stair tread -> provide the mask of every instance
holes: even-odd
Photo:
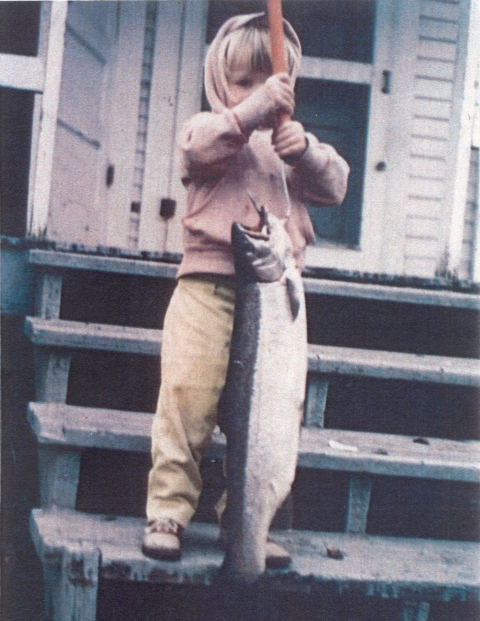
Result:
[[[306,293],[357,298],[391,302],[451,307],[480,310],[480,295],[473,293],[466,293],[455,291],[393,286],[382,284],[363,283],[307,277],[303,277],[303,281]],[[175,278],[179,267],[173,263],[159,260],[147,260],[140,258],[105,256],[93,253],[87,254],[82,254],[70,252],[55,252],[50,250],[32,249],[29,253],[29,263],[45,268],[87,270],[143,276],[158,278]]]
[[[479,571],[480,545],[476,543],[345,534],[287,530],[273,532],[274,537],[291,552],[293,561],[289,570],[267,572],[263,583],[274,588],[312,591],[326,586],[344,594],[348,592],[366,595],[399,598],[407,596],[413,592],[434,600],[477,599],[479,595],[480,578]],[[218,527],[210,524],[191,523],[184,536],[184,553],[181,561],[174,563],[154,561],[144,556],[141,551],[141,539],[146,522],[144,518],[117,517],[87,514],[65,509],[48,510],[34,509],[31,516],[31,532],[38,554],[51,562],[65,549],[74,549],[87,544],[101,549],[101,577],[110,579],[207,585],[212,582],[224,555],[217,545]],[[344,556],[341,560],[329,558],[326,547],[339,549]]]
[[[309,371],[315,373],[335,373],[392,379],[398,379],[470,386],[480,386],[480,363],[479,359],[449,357],[341,347],[309,344]],[[162,334],[161,330],[71,321],[55,319],[49,320],[36,317],[26,317],[25,332],[34,344],[42,346],[91,349],[160,356]]]
[[[480,442],[472,440],[458,441],[434,438],[427,439],[398,435],[328,429],[302,428],[298,464],[304,467],[376,474],[474,482],[480,482]],[[150,452],[150,437],[153,414],[74,406],[58,403],[29,403],[28,419],[39,443],[145,452]],[[224,435],[218,432],[213,434],[213,441],[209,457],[223,457],[226,443]]]

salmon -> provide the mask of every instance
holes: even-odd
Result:
[[[300,426],[303,414],[307,366],[307,345],[304,291],[301,276],[294,263],[291,241],[281,220],[260,208],[261,225],[258,230],[250,230],[235,222],[232,227],[232,241],[236,273],[236,297],[234,323],[227,377],[219,408],[219,423],[227,438],[227,505],[221,524],[228,534],[225,557],[219,576],[249,585],[265,572],[266,543],[271,522],[277,510],[289,493],[294,478],[297,460]]]

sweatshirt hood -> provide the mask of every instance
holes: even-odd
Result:
[[[213,112],[222,112],[226,107],[227,96],[225,79],[222,75],[221,63],[219,61],[219,51],[222,43],[227,35],[243,26],[253,20],[260,17],[265,16],[265,13],[254,13],[252,14],[240,15],[232,17],[223,24],[211,44],[207,53],[205,63],[205,87],[206,95]],[[297,78],[300,66],[301,56],[301,44],[295,31],[288,21],[284,20],[284,30],[285,34],[292,43],[295,51],[296,60],[292,76],[294,83]]]

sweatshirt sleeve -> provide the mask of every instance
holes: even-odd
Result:
[[[318,207],[340,205],[344,199],[347,189],[347,182],[350,169],[347,163],[330,144],[320,143],[312,133],[306,133],[308,144],[305,152],[297,163],[291,170],[289,179],[292,186],[297,187],[304,200],[313,206]]]
[[[220,112],[203,112],[196,115],[186,123],[181,132],[180,143],[184,159],[184,165],[188,177],[192,179],[196,177],[204,179],[219,177],[228,165],[229,159],[238,153],[248,141],[251,134],[257,127],[269,117],[274,121],[275,101],[271,94],[268,80],[263,86],[257,89],[248,97],[232,109],[226,108]]]
[[[198,113],[185,123],[180,134],[179,146],[182,152],[185,176],[191,179],[199,178],[208,179],[217,177],[222,175],[228,165],[229,159],[236,155],[247,142],[247,138],[243,133],[235,116],[230,110],[226,109],[222,113],[206,112]]]

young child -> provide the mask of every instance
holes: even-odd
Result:
[[[149,477],[147,508],[148,525],[141,548],[146,555],[163,560],[178,560],[181,555],[181,535],[195,512],[202,485],[199,468],[201,456],[208,447],[216,421],[217,405],[226,377],[235,301],[234,268],[230,236],[233,220],[250,227],[258,226],[259,217],[248,195],[279,218],[289,217],[285,225],[292,241],[298,270],[303,268],[305,246],[315,238],[305,203],[319,207],[342,203],[345,194],[349,167],[331,146],[321,143],[298,122],[287,121],[277,128],[276,117],[279,113],[292,114],[294,109],[294,84],[299,70],[301,50],[297,35],[289,23],[284,21],[289,74],[272,75],[269,35],[264,13],[233,17],[222,26],[208,51],[205,67],[205,89],[212,111],[196,114],[183,128],[180,143],[184,165],[182,180],[188,192],[188,210],[183,222],[184,254],[178,275],[178,282],[165,317],[162,351],[160,396],[152,430],[152,467]],[[267,566],[287,566],[291,559],[284,549],[269,540],[267,547]],[[216,507],[220,517],[225,504],[224,496]]]

